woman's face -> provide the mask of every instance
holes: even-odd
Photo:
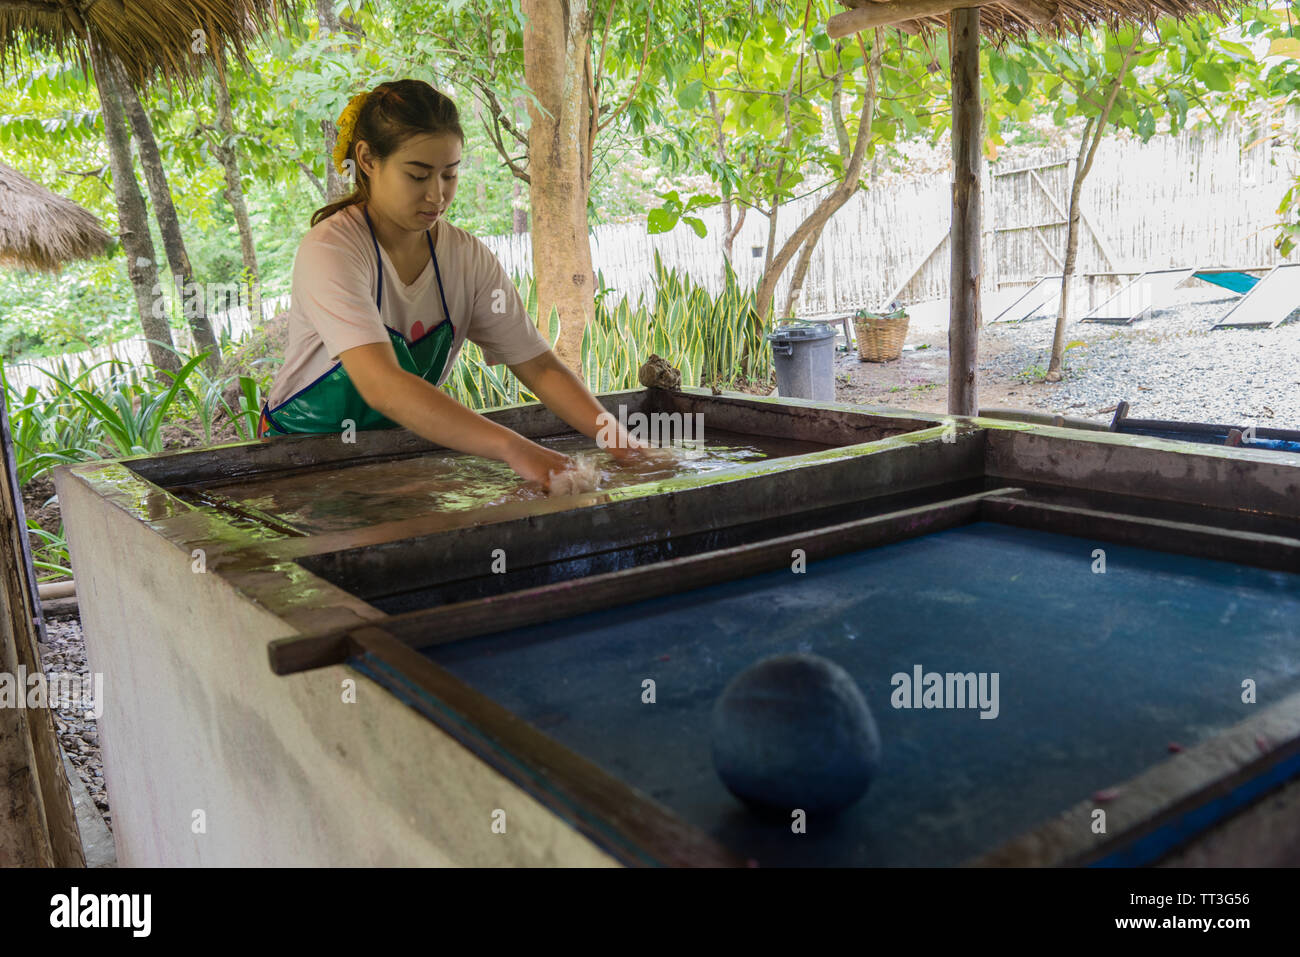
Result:
[[[371,188],[370,205],[399,227],[415,231],[425,231],[445,214],[456,191],[458,165],[461,159],[462,143],[454,133],[436,134],[425,134],[408,138],[402,146],[386,159],[377,161],[365,140],[357,142],[357,153],[361,167],[369,176]]]

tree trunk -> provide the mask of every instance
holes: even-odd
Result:
[[[514,234],[520,234],[528,232],[529,226],[528,198],[525,194],[523,181],[514,176],[512,192],[512,230]],[[518,95],[513,102],[513,112],[512,120],[517,123],[520,115],[526,115],[527,109],[527,98]]]
[[[741,205],[739,214],[734,224],[727,232],[724,240],[723,253],[727,262],[732,262],[734,242],[743,226],[747,212],[747,207]],[[729,199],[726,203],[726,209],[729,215],[731,204]]]
[[[220,364],[220,350],[207,314],[207,298],[204,288],[195,280],[151,122],[121,63],[113,53],[106,51],[106,57],[114,73],[114,80],[132,127],[176,293],[189,325],[196,353],[206,351],[210,354],[203,366],[214,373]]]
[[[152,364],[165,373],[178,371],[181,364],[175,352],[169,322],[162,307],[161,291],[144,200],[135,178],[130,147],[130,136],[113,71],[93,34],[87,46],[99,96],[109,152],[114,194],[118,212],[120,237],[143,331]],[[158,306],[159,315],[155,315],[155,302]]]
[[[523,0],[526,23],[523,34],[525,81],[537,98],[529,101],[529,171],[531,182],[533,271],[537,287],[539,324],[544,331],[552,308],[557,308],[562,327],[554,350],[562,362],[582,375],[581,341],[587,324],[594,313],[594,278],[587,212],[591,170],[592,114],[590,47],[593,17],[586,0],[559,4],[542,0]]]
[[[482,151],[475,151],[468,162],[472,170],[476,193],[476,201],[479,209],[486,208],[487,197],[486,195],[485,162]],[[472,100],[472,110],[476,126],[483,122],[482,109],[480,102],[477,97]]]
[[[793,316],[801,295],[803,285],[810,263],[813,254],[820,240],[826,221],[823,221],[809,236],[805,241],[801,249],[795,268],[782,316]]]
[[[226,143],[226,138],[234,134],[234,124],[228,88],[223,69],[216,68],[215,75],[218,125],[219,131],[213,151],[223,166],[226,184],[224,194],[233,212],[240,237],[242,261],[249,286],[249,319],[251,328],[259,328],[264,321],[259,268],[254,240],[239,172],[237,152]]]
[[[772,266],[776,253],[776,242],[779,213],[779,196],[774,193],[772,197],[772,205],[768,219],[768,235],[764,258],[764,283],[766,278],[772,271]],[[785,163],[783,159],[778,165],[777,182],[779,183],[783,175]],[[766,303],[760,303],[759,313],[766,316]],[[768,300],[770,304],[771,297],[769,294]],[[762,287],[760,283],[760,296]]]
[[[824,221],[810,235],[801,248],[782,315],[793,316],[802,294],[803,286],[812,256],[818,245],[825,226]],[[846,127],[843,122],[841,100],[843,81],[843,74],[838,69],[834,76],[833,89],[830,102],[831,125],[841,156],[850,156],[850,146]],[[842,43],[837,43],[835,49],[838,64]]]
[[[980,8],[953,10],[950,35],[952,50],[951,62],[953,179],[952,194],[949,350],[948,411],[955,415],[972,416],[978,414],[976,370],[980,320],[981,230],[979,199],[982,115],[979,72]]]
[[[1046,377],[1047,381],[1059,381],[1062,377],[1062,371],[1069,298],[1072,278],[1076,267],[1079,225],[1081,214],[1080,202],[1082,186],[1090,170],[1129,63],[1135,52],[1139,37],[1135,37],[1134,41],[1125,52],[1120,68],[1111,83],[1109,94],[1099,116],[1088,120],[1080,145],[1069,203],[1066,253],[1062,268],[1061,294],[1048,371]]]
[[[1094,118],[1089,118],[1085,127],[1076,161],[1069,202],[1066,249],[1062,267],[1062,278],[1057,320],[1055,325],[1051,355],[1046,380],[1051,381],[1061,380],[1066,327],[1068,319],[1068,304],[1071,291],[1071,280],[1076,268],[1078,244],[1078,226],[1081,214],[1079,203],[1083,183],[1086,175],[1085,158],[1093,141],[1100,139],[1100,130],[1095,129]]]
[[[326,158],[326,202],[331,203],[349,195],[352,190],[352,182],[337,172],[334,166],[333,156],[338,134],[337,128],[333,120],[328,118],[321,121],[321,126]],[[318,24],[318,33],[325,35],[332,35],[342,31],[342,24],[335,15],[332,0],[315,0],[315,8]]]
[[[780,276],[803,244],[813,235],[820,232],[829,218],[853,196],[858,187],[876,103],[877,80],[881,66],[881,37],[877,31],[868,67],[868,92],[865,97],[851,157],[846,158],[845,177],[829,195],[825,197],[785,242],[765,270],[756,295],[757,322],[764,321],[773,301]]]
[[[515,178],[513,186],[512,211],[512,230],[514,234],[522,234],[528,232],[529,226],[529,215],[527,203],[527,199],[523,194],[523,186],[521,181]]]
[[[733,226],[734,204],[730,194],[724,191],[721,204],[723,216],[722,249],[724,259],[723,274],[725,278],[726,266],[732,262],[734,240],[743,225],[746,209],[742,205],[739,216]],[[730,162],[726,149],[726,142],[722,115],[718,106],[715,92],[711,89],[708,93],[709,101],[716,128],[716,150],[720,162],[725,165]]]

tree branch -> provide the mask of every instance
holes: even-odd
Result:
[[[598,61],[598,70],[594,78],[594,84],[598,89],[600,81],[603,77],[603,70],[608,39],[613,12],[615,0],[611,0],[606,15],[606,21],[602,35],[602,39]]]
[[[643,45],[643,52],[636,79],[627,96],[619,107],[602,123],[597,127],[598,131],[607,127],[612,123],[627,109],[639,88],[648,58],[648,54],[651,24],[654,8],[652,0],[647,13],[646,30]]]

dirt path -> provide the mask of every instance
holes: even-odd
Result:
[[[861,361],[856,352],[836,351],[836,402],[891,406],[926,412],[947,412],[948,345],[946,327],[933,323],[919,323],[910,327],[904,351],[898,360],[882,363]],[[982,375],[979,384],[979,403],[982,408],[1022,408],[1044,399],[1051,387],[1046,384]],[[1016,349],[1015,344],[1000,335],[984,333],[979,344],[979,359],[981,364]]]

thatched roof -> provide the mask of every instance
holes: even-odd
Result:
[[[19,51],[50,50],[65,59],[74,58],[84,67],[87,62],[86,47],[89,29],[120,59],[135,84],[143,88],[158,73],[168,80],[199,76],[218,53],[223,55],[232,50],[240,59],[244,59],[244,41],[279,21],[280,0],[79,0],[0,0],[0,77]],[[203,41],[201,50],[195,50],[196,37]]]
[[[0,163],[0,265],[54,272],[69,260],[95,258],[104,254],[114,240],[94,215],[71,200],[51,192],[7,165]]]
[[[1184,18],[1208,12],[1224,14],[1244,5],[1244,0],[975,0],[968,2],[960,0],[838,0],[848,9],[869,8],[873,17],[908,31],[947,29],[947,10],[975,5],[981,8],[981,34],[996,42],[1025,36],[1029,32],[1057,36],[1082,33],[1098,25],[1115,27],[1125,24],[1150,24],[1167,17]],[[848,21],[844,13],[831,19],[832,25]],[[905,16],[912,12],[928,13],[928,16]],[[858,30],[866,27],[852,24]]]

